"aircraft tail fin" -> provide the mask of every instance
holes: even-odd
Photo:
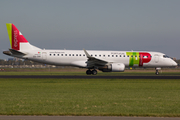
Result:
[[[9,37],[11,48],[18,51],[23,51],[36,50],[34,49],[40,50],[40,48],[38,48],[30,44],[22,34],[16,27],[14,24],[10,23],[6,23],[8,35]]]

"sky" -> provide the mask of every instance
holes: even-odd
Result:
[[[28,41],[33,45],[43,49],[59,49],[82,50],[83,48],[89,50],[105,50],[128,51],[134,50],[135,51],[155,51],[164,53],[174,58],[180,59],[180,0],[1,0],[0,3],[0,59],[6,59],[10,57],[3,54],[2,51],[10,49],[10,45],[6,27],[6,23],[13,23],[21,32]]]

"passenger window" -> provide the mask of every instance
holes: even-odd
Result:
[[[133,57],[133,56],[134,55],[130,56]]]
[[[129,55],[126,56],[129,57]]]
[[[85,54],[82,55],[85,56]]]
[[[114,57],[114,55],[111,56]]]
[[[118,55],[115,56],[118,57]]]
[[[78,56],[78,54],[75,55]]]
[[[121,58],[121,55],[120,56]]]
[[[67,56],[67,54],[64,55]]]
[[[63,54],[60,55],[63,56]]]
[[[110,55],[107,56],[110,57]]]
[[[103,55],[104,57],[106,56],[104,55]]]
[[[71,56],[71,54],[68,55]]]
[[[71,55],[74,56],[74,54]]]
[[[51,57],[51,54],[50,55]]]
[[[124,56],[125,58],[125,55]]]
[[[55,57],[55,54],[54,55]]]
[[[101,57],[101,55],[98,56]]]
[[[96,54],[95,57],[97,56]]]
[[[78,55],[81,56],[81,54]]]
[[[58,55],[59,57],[59,54]]]

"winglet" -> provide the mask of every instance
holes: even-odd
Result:
[[[84,51],[88,59],[89,58],[95,58],[91,56],[90,56],[87,51],[83,48]]]

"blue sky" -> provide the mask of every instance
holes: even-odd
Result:
[[[10,57],[2,54],[2,51],[10,48],[9,40],[6,28],[6,24],[7,22],[15,24],[16,26],[31,44],[41,48],[52,49],[70,49],[81,50],[84,48],[88,50],[108,50],[127,51],[131,50],[138,51],[153,51],[162,52],[172,57],[180,58],[180,6],[180,0],[0,0],[0,16],[1,14],[0,23],[0,59],[6,59]]]

